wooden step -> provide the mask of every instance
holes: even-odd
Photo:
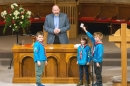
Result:
[[[115,76],[112,78],[113,86],[122,86],[121,83],[121,76]],[[130,77],[129,79],[130,76],[128,76],[127,81],[128,79],[127,84],[127,86],[130,86]]]

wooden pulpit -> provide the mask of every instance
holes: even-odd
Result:
[[[45,45],[46,52],[47,54],[48,64],[49,65],[45,66],[44,73],[42,77],[42,82],[45,83],[77,83],[79,80],[79,76],[78,65],[76,64],[77,58],[76,60],[77,53],[77,49],[74,48],[74,44],[54,44],[56,45],[50,44],[46,44],[48,45]],[[14,45],[12,49],[14,58],[14,72],[13,83],[35,83],[35,64],[33,60],[33,46],[32,48],[31,44],[25,44],[25,46],[18,45]]]

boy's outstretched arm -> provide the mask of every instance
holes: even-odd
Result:
[[[95,43],[95,40],[91,33],[89,33],[86,29],[86,27],[82,27],[82,28],[86,33],[89,38],[90,38],[93,43]]]

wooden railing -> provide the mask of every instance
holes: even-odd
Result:
[[[60,8],[61,12],[66,13],[68,15],[69,21],[71,25],[69,32],[68,30],[67,33],[68,37],[71,38],[76,38],[77,36],[77,12],[78,14],[77,9],[77,5],[75,1],[73,2],[70,3],[69,1],[69,3],[67,2],[62,3],[62,2],[57,3],[57,4]],[[72,35],[72,33],[73,33],[73,34]]]
[[[62,5],[59,5],[61,12],[66,13],[68,16],[70,24],[76,24],[76,18],[77,20],[76,15],[76,5],[64,5],[66,6]]]

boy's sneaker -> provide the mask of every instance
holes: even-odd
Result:
[[[93,86],[103,86],[103,84],[98,83],[97,81]]]
[[[80,82],[76,85],[78,86],[83,85],[83,82],[82,81],[78,81]]]
[[[89,86],[89,80],[86,80],[85,86]]]
[[[97,82],[93,84],[93,86],[97,86]]]
[[[44,86],[46,85],[40,84],[36,84],[36,86]]]
[[[87,83],[85,83],[85,86],[89,86],[89,84]]]
[[[38,86],[46,86],[42,84],[41,84]]]
[[[101,86],[103,86],[103,84],[98,85]]]

